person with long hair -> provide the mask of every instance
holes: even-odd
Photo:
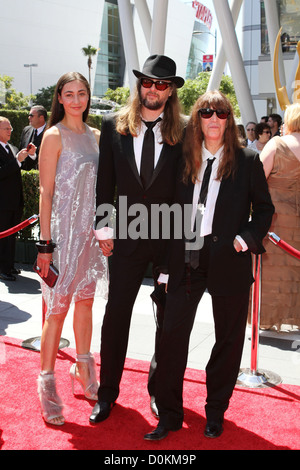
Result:
[[[294,103],[286,108],[284,116],[284,133],[283,137],[275,136],[266,145],[260,155],[265,172],[271,196],[275,207],[275,211],[270,230],[296,249],[300,251],[300,189],[299,185],[300,177],[300,103]],[[260,325],[262,329],[291,330],[295,328],[300,328],[300,295],[299,291],[300,271],[299,260],[279,249],[267,238],[265,244],[267,251],[262,258],[261,302]]]
[[[161,55],[153,55],[146,60],[142,72],[133,70],[137,80],[136,89],[128,105],[118,112],[103,119],[100,143],[100,160],[97,184],[97,230],[100,246],[105,256],[111,256],[109,295],[102,327],[101,340],[101,355],[100,384],[97,402],[90,417],[91,423],[97,423],[108,418],[112,407],[117,398],[126,355],[131,316],[134,303],[149,263],[153,266],[154,279],[157,279],[156,271],[161,262],[168,241],[161,236],[161,222],[151,225],[150,215],[153,207],[163,204],[168,207],[173,203],[178,163],[182,157],[182,149],[181,145],[185,122],[181,115],[177,91],[184,83],[183,78],[176,76],[176,64],[171,58]],[[106,208],[113,205],[116,196],[116,230],[106,226]],[[151,406],[154,402],[153,398],[155,378],[155,353],[149,371],[148,388]],[[158,343],[162,319],[157,309],[157,323],[156,344]],[[140,223],[136,225],[133,212],[137,215],[139,208],[143,214],[139,218]],[[124,209],[124,203],[128,209]]]
[[[251,267],[251,253],[264,253],[262,241],[270,225],[274,208],[268,190],[266,179],[258,154],[246,148],[241,147],[232,107],[228,99],[220,91],[210,91],[201,96],[194,105],[186,131],[183,147],[184,162],[181,176],[178,180],[176,201],[182,208],[182,214],[189,206],[191,217],[183,217],[183,237],[174,238],[171,245],[168,267],[169,277],[163,327],[157,357],[156,385],[155,396],[159,414],[159,422],[157,428],[143,437],[147,440],[159,440],[165,438],[169,431],[179,430],[182,426],[184,416],[182,391],[184,374],[188,355],[189,339],[198,305],[206,288],[211,295],[215,329],[215,342],[206,370],[207,399],[205,408],[207,421],[204,434],[208,437],[217,438],[223,431],[223,420],[238,375],[244,341],[248,307],[249,291],[253,279]],[[195,241],[190,235],[191,226],[195,237]]]
[[[59,270],[59,276],[55,285],[52,289],[42,280],[42,294],[46,312],[41,339],[41,370],[38,380],[38,389],[41,405],[42,416],[46,422],[55,425],[61,425],[65,422],[62,402],[57,392],[54,372],[57,353],[64,321],[72,301],[74,305],[74,331],[76,346],[76,362],[71,366],[70,374],[72,382],[78,381],[87,399],[97,400],[98,385],[94,359],[90,351],[92,331],[92,308],[96,287],[100,295],[105,296],[107,289],[107,261],[100,252],[93,230],[93,226],[96,206],[95,190],[99,156],[99,130],[91,128],[86,124],[90,102],[90,88],[86,78],[76,72],[70,72],[63,75],[58,81],[54,95],[49,123],[41,144],[39,165],[40,173],[40,240],[38,244],[37,268],[43,278],[47,276],[51,262]]]

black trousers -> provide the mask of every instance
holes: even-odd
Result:
[[[5,273],[9,273],[14,267],[15,253],[16,233],[14,234],[0,239],[0,272]],[[21,206],[19,210],[0,210],[0,232],[6,231],[11,228],[20,223],[22,214],[22,210]]]
[[[129,256],[124,256],[115,252],[113,256],[110,272],[110,278],[109,295],[102,327],[101,336],[101,352],[100,385],[98,393],[99,401],[107,401],[112,402],[116,400],[119,394],[119,386],[123,371],[127,350],[131,319],[133,307],[147,268],[150,262],[154,263],[155,270],[155,254],[152,249],[151,244],[148,240],[141,240],[133,254]],[[150,395],[154,394],[155,386],[156,354],[155,351],[151,363],[148,380],[148,390]],[[162,318],[160,314],[157,317],[157,327],[155,343],[157,349],[161,327]]]
[[[157,355],[156,386],[155,395],[160,417],[160,421],[167,429],[176,430],[181,428],[183,420],[183,382],[188,356],[189,341],[198,305],[207,287],[207,269],[209,261],[209,245],[210,241],[209,236],[200,252],[200,265],[196,270],[191,269],[190,278],[185,276],[176,292],[168,292],[162,333],[160,340],[160,345]],[[212,300],[215,331],[215,343],[206,367],[206,376],[207,398],[205,408],[207,420],[222,420],[234,388],[239,371],[243,348],[248,308],[249,290],[234,296],[212,296]],[[187,296],[187,285],[190,281],[190,296]]]

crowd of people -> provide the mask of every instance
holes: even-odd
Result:
[[[155,347],[148,375],[149,407],[158,420],[158,426],[143,437],[151,441],[164,439],[170,431],[178,431],[183,425],[183,380],[188,356],[189,340],[198,306],[206,289],[212,297],[215,333],[215,342],[206,369],[205,437],[216,438],[222,434],[224,417],[238,376],[247,322],[250,289],[253,282],[251,255],[263,254],[261,323],[264,328],[277,328],[286,323],[300,327],[299,294],[300,269],[296,261],[272,248],[266,237],[270,229],[300,250],[299,221],[300,175],[300,103],[293,104],[286,110],[282,135],[282,118],[276,114],[262,117],[261,122],[237,126],[230,101],[220,91],[210,91],[199,97],[188,118],[182,115],[177,90],[184,85],[184,79],[176,74],[176,62],[163,55],[149,56],[141,71],[135,69],[136,87],[127,105],[117,112],[103,118],[101,132],[86,125],[91,99],[89,83],[80,73],[65,73],[57,82],[49,121],[43,106],[32,106],[29,115],[29,124],[21,135],[20,150],[9,144],[12,128],[8,119],[0,116],[0,211],[0,232],[20,222],[23,204],[21,169],[38,168],[40,177],[40,239],[37,244],[37,270],[44,280],[54,266],[59,272],[54,288],[41,280],[43,300],[46,310],[41,340],[41,369],[37,380],[42,416],[47,423],[58,426],[64,424],[63,404],[56,390],[55,365],[63,324],[70,306],[74,302],[74,332],[76,347],[76,361],[70,368],[71,380],[79,382],[86,398],[96,402],[89,419],[93,425],[108,419],[118,397],[127,349],[133,306],[147,268],[151,262],[157,302]],[[95,294],[107,299],[101,334],[101,350],[100,385],[93,355],[90,351],[92,331],[92,308]],[[0,240],[0,278],[4,281],[15,281],[14,253],[15,235]],[[180,218],[171,215],[153,220],[153,207],[178,207]],[[128,214],[122,219],[125,200]]]

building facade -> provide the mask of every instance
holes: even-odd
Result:
[[[89,45],[98,48],[98,55],[92,58],[91,83],[94,96],[102,97],[108,88],[114,88],[128,84],[128,71],[126,65],[123,40],[117,0],[43,0],[10,0],[2,11],[0,18],[1,35],[0,40],[0,74],[14,77],[13,87],[24,95],[35,94],[42,88],[54,85],[64,72],[76,70],[88,77],[87,57],[83,55],[82,48]],[[210,31],[207,26],[208,20],[202,16],[201,21],[197,16],[199,2],[190,2],[186,4],[181,0],[169,0],[166,33],[165,54],[175,58],[179,75],[193,79],[202,68],[202,57],[206,50],[209,34],[193,34],[193,33]],[[139,61],[141,67],[150,52],[134,0],[131,0],[132,11]],[[151,16],[154,4],[153,0],[146,1]],[[0,92],[0,102],[4,100],[4,94]]]
[[[91,82],[93,95],[99,98],[103,96],[108,88],[115,88],[119,86],[128,86],[131,71],[126,64],[124,36],[117,0],[25,0],[10,0],[2,10],[0,18],[1,35],[0,40],[0,74],[14,77],[13,87],[26,95],[35,94],[42,88],[54,85],[62,74],[68,71],[76,70],[88,77],[87,57],[83,56],[82,49],[88,45],[98,48],[97,56],[92,58]],[[282,25],[283,82],[290,93],[297,61],[296,45],[300,38],[300,0],[241,0],[243,17],[242,38],[240,45],[247,78],[258,121],[261,116],[278,110],[273,79],[272,51],[269,44],[270,28],[277,33]],[[177,0],[169,0],[165,30],[164,53],[176,59],[178,75],[193,79],[203,70],[208,70],[214,64],[219,43],[223,40],[217,27],[216,12],[205,5],[217,5],[217,2]],[[154,0],[147,0],[143,2],[130,1],[138,60],[140,69],[149,54],[149,43],[138,6],[142,4],[148,10],[149,22],[153,14],[153,8],[161,3]],[[203,56],[213,55],[213,62],[203,62]],[[0,103],[4,96],[0,89]]]
[[[242,52],[249,85],[258,120],[261,116],[268,115],[274,112],[282,114],[282,111],[278,107],[276,100],[273,71],[273,52],[270,48],[268,19],[268,12],[266,9],[266,2],[259,0],[248,0],[244,1],[243,20],[243,43]],[[300,0],[272,0],[273,14],[272,23],[278,22],[278,34],[280,26],[282,29],[282,37],[281,35],[283,65],[282,84],[285,85],[290,96],[292,90],[291,86],[295,75],[295,65],[298,60],[296,49],[297,42],[300,40]]]

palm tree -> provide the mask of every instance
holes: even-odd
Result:
[[[97,53],[99,49],[96,48],[90,45],[86,46],[88,47],[83,47],[82,50],[83,53],[88,59],[87,63],[89,71],[89,83],[91,87],[91,76],[92,60],[92,56],[95,56]]]

